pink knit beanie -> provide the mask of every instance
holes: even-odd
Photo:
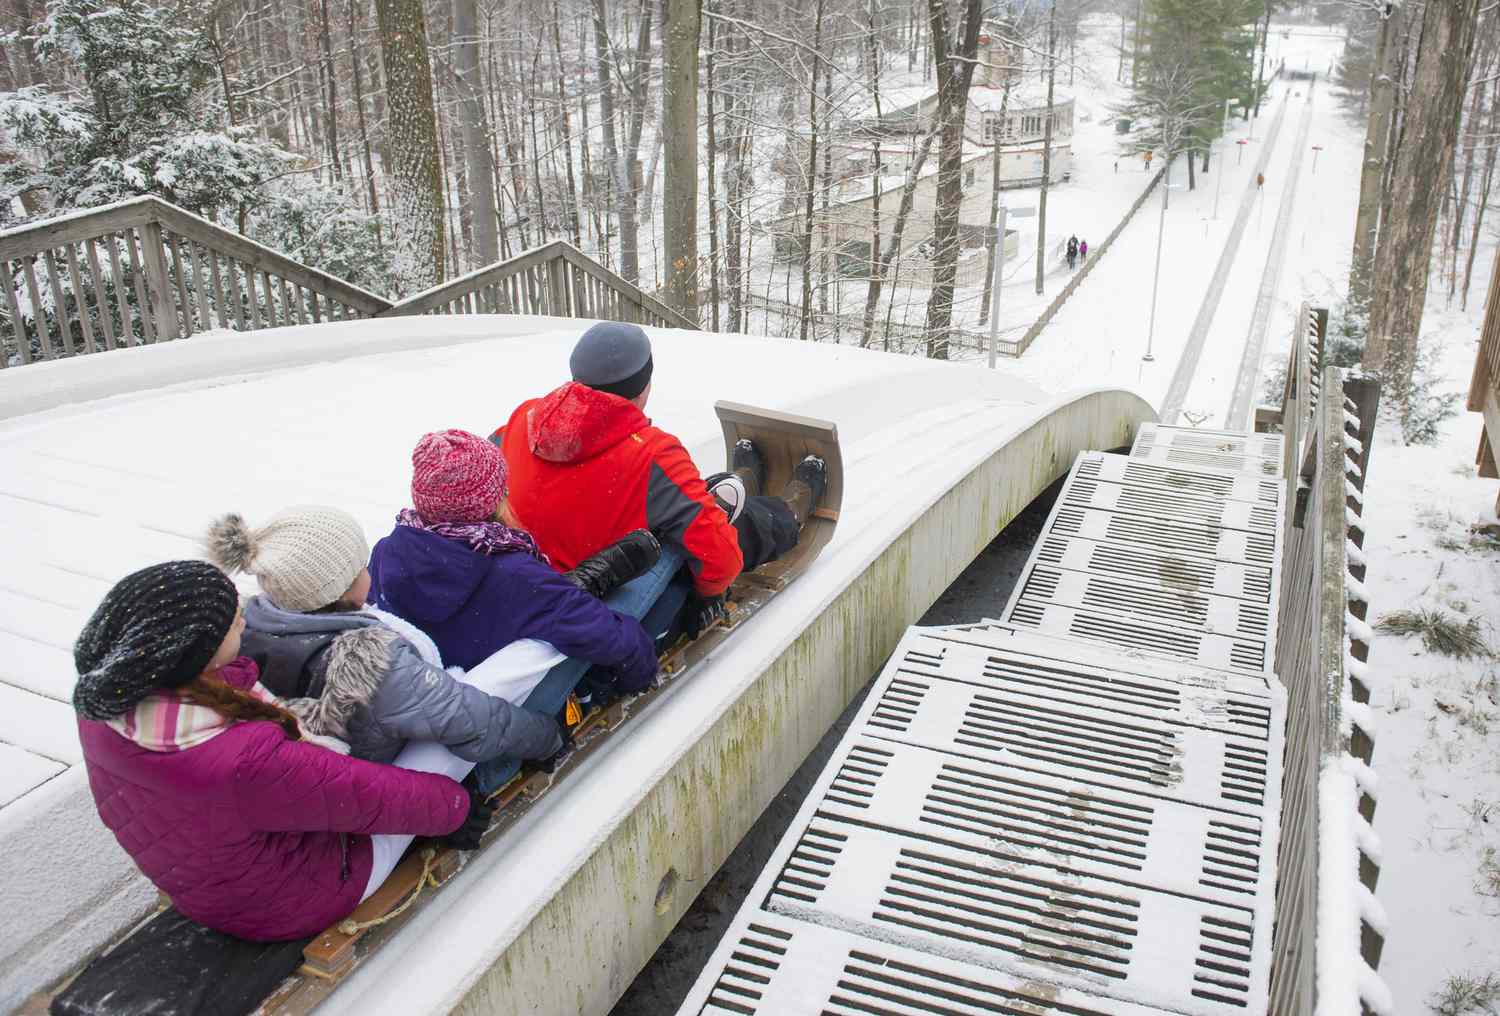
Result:
[[[413,471],[411,490],[414,509],[428,522],[474,523],[489,520],[507,493],[507,469],[501,450],[489,441],[463,430],[450,429],[426,434],[420,439],[412,455]]]

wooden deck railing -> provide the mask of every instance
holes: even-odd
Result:
[[[182,338],[212,328],[246,329],[372,316],[391,306],[390,301],[295,261],[157,198],[146,197],[63,216],[0,233],[0,263],[4,268],[6,333],[0,336],[0,367],[14,359],[21,363]]]
[[[444,283],[408,298],[381,313],[385,315],[432,314],[518,313],[617,320],[646,325],[697,329],[700,325],[602,267],[565,241],[552,241],[542,246]]]
[[[1371,829],[1377,801],[1368,774],[1375,744],[1365,704],[1371,695],[1366,670],[1370,638],[1366,622],[1363,499],[1379,396],[1378,382],[1321,363],[1327,312],[1303,306],[1298,320],[1282,410],[1258,415],[1258,430],[1280,423],[1284,441],[1287,518],[1284,532],[1276,671],[1288,699],[1275,929],[1272,948],[1270,1012],[1309,1015],[1317,1009],[1318,990],[1335,986],[1372,1004],[1362,993],[1375,986],[1383,939],[1371,907],[1380,870]],[[1337,842],[1354,846],[1347,867],[1324,864],[1330,826]],[[1328,916],[1348,922],[1349,938],[1319,923]],[[1349,804],[1352,814],[1323,812],[1327,801]],[[1329,949],[1358,948],[1358,956],[1330,957]],[[1361,963],[1371,976],[1358,976]]]
[[[249,330],[285,325],[412,314],[519,313],[619,320],[648,325],[697,329],[697,324],[600,266],[566,242],[557,241],[396,302],[312,268],[154,197],[144,197],[0,232],[0,285],[6,290],[0,310],[0,367],[182,338],[214,328]]]

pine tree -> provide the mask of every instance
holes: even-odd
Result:
[[[0,122],[27,157],[0,166],[0,200],[44,193],[57,211],[94,205],[151,193],[211,218],[223,211],[237,218],[254,200],[264,181],[284,171],[292,155],[253,136],[253,130],[220,122],[224,109],[211,95],[213,65],[205,34],[180,9],[130,0],[53,0],[44,19],[24,34],[44,62],[77,75],[79,87],[59,90],[43,83],[0,94]]]

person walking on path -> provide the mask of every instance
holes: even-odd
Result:
[[[1086,261],[1088,250],[1088,245],[1086,240],[1080,240],[1079,243],[1078,250],[1080,262]]]
[[[1079,238],[1075,235],[1071,235],[1067,241],[1065,251],[1067,264],[1070,270],[1074,270],[1079,252]]]

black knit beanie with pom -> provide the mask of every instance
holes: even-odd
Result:
[[[150,566],[123,578],[110,590],[83,629],[73,649],[78,676],[73,696],[74,709],[85,718],[102,721],[121,716],[156,689],[182,686],[198,675],[213,657],[234,623],[239,598],[233,582],[218,568],[203,561],[175,561]]]

